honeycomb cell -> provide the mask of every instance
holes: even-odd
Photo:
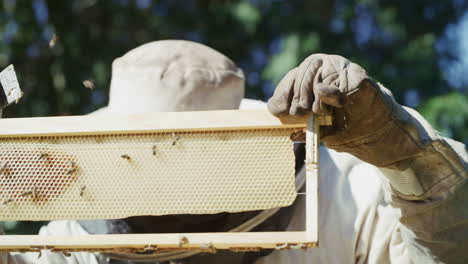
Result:
[[[207,214],[265,209],[291,205],[296,196],[294,181],[294,153],[290,139],[291,129],[260,130],[127,134],[14,138],[0,139],[0,220],[107,219],[113,219],[139,215],[194,214]]]

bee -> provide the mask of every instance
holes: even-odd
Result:
[[[87,187],[84,185],[83,185],[80,190],[80,197],[82,197],[83,196],[85,191]]]
[[[33,191],[26,191],[21,194],[19,195],[22,196],[25,197],[23,196],[28,196],[33,194]]]
[[[125,159],[129,161],[131,160],[131,157],[130,156],[126,154],[122,154],[121,157],[121,158]]]
[[[303,129],[299,130],[297,130],[293,131],[291,135],[290,134],[290,139],[294,142],[305,142],[305,130]]]
[[[40,160],[44,158],[46,158],[50,155],[47,153],[40,153],[38,160],[39,159]]]
[[[276,246],[276,250],[281,250],[289,248],[289,244],[285,243],[284,244],[280,244]]]
[[[13,199],[10,198],[5,200],[2,202],[2,205],[5,205],[9,203],[13,202]]]
[[[23,192],[23,193],[19,195],[23,197],[28,196],[32,196],[35,200],[37,197],[37,189],[35,185],[32,190]]]
[[[200,247],[200,249],[208,249],[212,247],[212,244],[210,243],[204,243],[206,244],[201,244]]]
[[[184,236],[181,236],[179,242],[178,246],[181,247],[184,245],[189,243],[188,238]]]
[[[304,245],[306,244],[300,243],[299,244],[293,245],[290,246],[291,249],[305,249],[308,248]]]
[[[212,243],[205,243],[200,245],[200,249],[206,251],[210,253],[216,253],[216,249],[213,245]]]
[[[0,168],[0,173],[7,168],[8,165],[8,161],[7,161],[3,163]]]
[[[37,194],[37,188],[38,187],[34,186],[32,191],[32,195],[33,199],[37,199],[38,195]]]
[[[174,133],[172,133],[173,141],[172,142],[172,146],[175,146],[179,140],[180,138],[180,136],[176,136],[176,134]]]
[[[49,48],[53,48],[56,44],[58,40],[58,36],[54,33],[52,37],[49,42]]]
[[[10,94],[12,94],[14,90],[18,90],[18,89],[14,87],[14,88],[9,90],[7,95],[8,97],[12,95]],[[20,91],[21,97],[23,93]]]
[[[93,81],[91,80],[84,80],[82,83],[84,87],[90,90],[93,90],[95,87],[95,85]]]
[[[70,166],[71,168],[65,173],[68,175],[70,175],[74,173],[74,171],[75,173],[77,169],[76,168],[75,163],[74,161],[70,161]]]
[[[148,253],[152,253],[158,250],[158,247],[156,246],[150,245],[148,245],[144,247],[144,252]]]
[[[15,103],[18,104],[19,100],[23,97],[24,94],[21,90],[20,92],[20,96],[19,96],[15,99]]]
[[[152,150],[153,156],[156,156],[157,154],[157,146],[155,145],[153,145]]]

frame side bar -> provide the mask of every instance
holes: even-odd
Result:
[[[308,241],[318,241],[318,190],[319,168],[318,164],[319,162],[319,123],[313,115],[307,120],[306,141],[306,159],[305,163],[306,169],[306,230]]]

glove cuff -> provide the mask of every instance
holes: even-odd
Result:
[[[419,113],[412,109],[401,106],[394,99],[390,91],[381,85],[370,81],[364,81],[355,97],[350,95],[351,103],[358,104],[347,108],[353,108],[354,113],[344,111],[345,120],[349,114],[351,121],[348,127],[344,124],[345,129],[332,136],[326,137],[322,140],[331,148],[341,152],[347,152],[369,163],[381,168],[384,175],[388,178],[393,189],[393,193],[404,200],[415,200],[436,199],[447,194],[467,178],[466,174],[467,166],[446,142]]]
[[[404,108],[395,101],[390,91],[381,85],[369,79],[362,81],[359,91],[348,96],[348,106],[334,115],[334,128],[337,132],[322,139],[329,147],[337,151],[350,153],[364,161],[380,167],[388,167],[402,171],[410,166],[403,161],[418,154],[434,140],[438,137],[429,124],[420,122]]]

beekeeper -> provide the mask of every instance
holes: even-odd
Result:
[[[311,56],[287,74],[278,85],[273,96],[268,102],[268,109],[275,115],[298,115],[310,112],[333,115],[333,126],[321,128],[321,138],[327,147],[321,148],[319,223],[320,249],[267,251],[263,254],[219,253],[212,255],[172,255],[180,263],[418,263],[464,263],[468,261],[468,216],[467,151],[463,144],[442,137],[414,110],[399,105],[388,90],[368,76],[364,69],[342,57],[334,55],[316,54]],[[158,41],[141,46],[114,61],[109,105],[95,114],[159,111],[185,111],[245,108],[266,108],[265,104],[249,100],[241,102],[244,92],[244,78],[241,70],[225,56],[203,45],[185,41]],[[53,221],[41,229],[40,235],[56,235],[98,233],[145,232],[156,231],[170,221],[183,221],[176,216],[152,217],[150,222],[142,218],[133,218],[122,221]],[[73,253],[68,257],[61,254],[44,251],[39,259],[37,253],[3,255],[3,263],[133,263],[123,260],[126,256],[110,256],[93,253]],[[269,225],[291,230],[304,225],[303,200],[299,197],[292,207],[283,210],[268,219]],[[176,231],[184,232],[185,225],[196,228],[208,223],[231,220],[238,224],[245,214],[230,219],[228,214],[203,216],[192,223],[182,222],[171,227]],[[166,254],[165,259],[152,259],[164,261],[170,260],[171,256]],[[267,228],[264,223],[259,223],[259,228]],[[134,261],[134,256],[127,256]]]

